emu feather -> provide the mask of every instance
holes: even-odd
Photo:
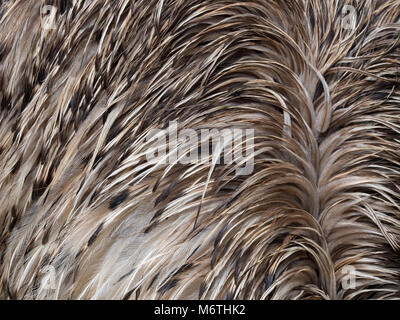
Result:
[[[0,299],[400,299],[400,1],[287,0],[189,0],[8,0],[0,3]],[[254,130],[254,144],[248,146],[249,138],[234,145],[234,154],[243,154],[242,162],[220,163],[224,145],[219,145],[217,158],[206,157],[195,163],[184,163],[173,157],[183,146],[168,139],[167,162],[149,163],[145,156],[156,147],[146,136],[157,129],[160,135],[175,121],[179,130],[228,129]],[[237,174],[251,153],[255,169],[248,175]],[[354,25],[346,25],[345,7],[353,8]],[[354,285],[347,286],[348,269],[354,271]],[[44,286],[43,276],[51,277],[51,286]],[[201,139],[190,150],[201,149]]]

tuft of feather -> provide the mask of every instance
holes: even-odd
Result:
[[[254,0],[243,2],[232,0],[90,0],[13,0],[0,3],[0,298],[9,299],[400,299],[400,39],[399,0],[374,1],[316,0]],[[212,161],[153,163],[146,161],[146,153],[153,150],[154,142],[145,138],[153,129],[164,130],[175,120],[180,130],[224,129],[235,128],[254,130],[254,169],[249,175],[237,175],[239,163],[221,163],[216,156]],[[54,270],[54,289],[39,288],[43,270]],[[178,152],[182,146],[167,140],[169,156]],[[246,152],[246,143],[235,144],[234,152]],[[191,150],[201,149],[201,140]]]

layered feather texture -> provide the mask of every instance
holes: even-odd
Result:
[[[136,0],[17,0],[1,2],[0,17],[0,298],[7,299],[391,299],[400,298],[400,1],[287,0]],[[153,129],[165,129],[171,121],[177,121],[179,129],[230,128],[254,129],[254,171],[249,175],[237,175],[238,163],[149,163],[144,155],[153,145],[145,137]],[[55,269],[55,286],[50,290],[41,288],[42,271],[47,265]],[[343,27],[343,9],[347,4],[356,8],[356,24],[350,29]],[[47,6],[55,7],[54,28],[43,28],[43,10]],[[347,267],[355,269],[355,287],[342,286]],[[243,143],[236,151],[246,151]]]

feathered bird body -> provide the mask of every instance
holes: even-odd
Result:
[[[0,17],[0,298],[7,299],[390,299],[400,298],[400,73],[400,1],[286,0],[135,0],[18,0],[1,2]],[[148,139],[150,132],[165,133],[174,122],[179,130],[237,130],[252,132],[254,137],[232,145],[233,152],[253,161],[253,171],[237,174],[244,161],[219,162],[223,149],[211,145],[209,157],[186,163],[169,156],[183,145],[170,137],[165,138],[167,161],[148,161],[147,154],[155,148],[154,139]],[[198,139],[189,146],[193,152],[205,141]]]

